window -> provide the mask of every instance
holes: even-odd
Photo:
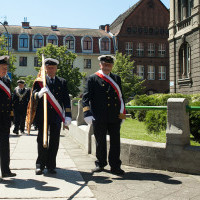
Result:
[[[103,38],[101,38],[101,42],[100,43],[101,47],[101,51],[108,51],[111,49],[109,47],[110,43],[109,38],[105,37]]]
[[[6,48],[8,45],[10,49],[12,46],[12,35],[8,33],[9,34],[5,33],[4,34],[4,35],[6,39],[6,43],[7,43],[9,44],[6,44]]]
[[[179,21],[181,21],[191,16],[191,12],[193,7],[193,0],[178,0],[178,9],[179,17]]]
[[[40,35],[36,35],[34,38],[34,48],[41,48],[43,45],[43,37]]]
[[[144,78],[144,66],[140,65],[137,65],[137,75],[141,77],[143,80]]]
[[[34,65],[35,67],[39,67],[38,58],[39,57],[34,57]]]
[[[65,40],[65,45],[67,46],[68,50],[74,50],[75,48],[75,41],[73,36],[67,36]]]
[[[70,68],[73,68],[73,64],[72,60],[67,60],[66,64],[70,66],[72,67]]]
[[[27,57],[20,57],[19,60],[19,66],[27,66]]]
[[[58,41],[57,36],[53,35],[49,35],[51,36],[48,36],[47,41],[47,43],[50,43],[54,45],[58,45]]]
[[[159,80],[166,80],[166,66],[159,66]]]
[[[91,66],[91,59],[84,59],[84,68],[89,68],[90,70]]]
[[[92,50],[92,39],[89,37],[85,37],[83,40],[83,50]]]
[[[191,62],[191,49],[188,43],[184,43],[181,47],[179,51],[179,78],[181,79],[190,78],[190,70],[191,66],[190,68]]]
[[[19,37],[19,48],[28,48],[28,35],[24,34],[21,34]]]
[[[144,44],[142,43],[138,43],[137,46],[137,50],[136,48],[137,54],[137,56],[141,56],[139,57],[144,56]]]
[[[161,57],[165,57],[166,51],[166,45],[164,44],[159,44],[158,51],[158,56]]]
[[[125,51],[126,55],[132,55],[133,53],[133,43],[131,42],[126,42],[125,45]]]
[[[152,43],[148,43],[148,56],[151,57],[155,56],[155,45]]]
[[[155,80],[155,67],[153,66],[148,66],[148,80]]]

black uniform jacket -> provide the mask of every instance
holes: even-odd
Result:
[[[9,129],[11,124],[10,118],[11,106],[11,98],[9,98],[7,94],[0,88],[0,131]],[[10,80],[8,78],[4,77],[3,76],[2,81],[10,90]]]
[[[19,88],[20,87],[16,87],[13,93],[12,97],[12,101],[13,107],[15,110],[19,110],[21,112],[26,112],[28,103],[30,98],[30,89],[26,88],[23,88],[21,92]]]
[[[67,83],[65,79],[56,76],[55,79],[55,83],[52,85],[49,78],[47,76],[46,81],[46,83],[49,89],[59,103],[61,107],[65,110],[65,117],[71,117],[71,112],[70,99],[67,87]],[[43,97],[40,99],[39,100],[38,93],[41,89],[38,82],[36,82],[33,89],[33,98],[38,101],[38,103],[36,112],[35,121],[40,123],[43,122]],[[50,123],[59,123],[62,121],[60,117],[48,101],[47,106],[47,111],[48,116],[47,116],[49,124]]]
[[[84,114],[84,117],[90,116],[92,115],[95,119],[96,120],[103,122],[108,122],[113,123],[122,121],[119,117],[121,105],[117,94],[112,86],[101,78],[95,74],[92,74],[88,79],[85,90],[83,94],[82,102]],[[110,73],[110,77],[117,83],[121,90],[121,80],[119,76],[112,73]]]

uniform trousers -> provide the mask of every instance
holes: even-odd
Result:
[[[10,149],[9,138],[9,134],[10,128],[6,128],[4,125],[0,124],[0,156],[1,170],[2,174],[5,173],[10,173],[10,167],[9,169],[10,159]]]
[[[109,163],[112,169],[116,169],[120,168],[121,164],[120,155],[120,122],[114,123],[104,122],[100,122],[96,120],[94,120],[93,123],[94,134],[96,141],[96,155],[97,159],[95,162],[96,166],[105,167],[107,164],[107,148],[106,135],[108,134],[110,137],[110,148],[108,157]]]
[[[14,110],[14,118],[15,126],[14,130],[18,131],[20,129],[21,132],[24,132],[25,123],[26,113],[26,109],[25,111],[21,110]]]
[[[49,139],[48,143],[48,147],[46,148],[43,147],[43,123],[38,123],[38,135],[37,139],[38,147],[38,157],[36,161],[36,165],[38,169],[39,168],[43,170],[45,167],[45,166],[49,169],[55,169],[56,167],[56,158],[59,146],[60,136],[61,123],[49,123],[48,126],[49,133],[48,137]]]

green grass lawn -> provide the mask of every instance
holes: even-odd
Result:
[[[165,143],[166,141],[166,131],[163,131],[159,134],[148,134],[145,128],[145,126],[144,122],[139,122],[139,121],[135,119],[127,118],[123,124],[122,123],[121,132],[121,138],[124,138],[138,140],[151,141]],[[191,138],[190,142],[192,146],[200,146],[200,143],[195,142],[193,138],[193,136],[191,136]]]

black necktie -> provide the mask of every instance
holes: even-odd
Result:
[[[51,84],[54,84],[54,80],[55,79],[51,78]]]

